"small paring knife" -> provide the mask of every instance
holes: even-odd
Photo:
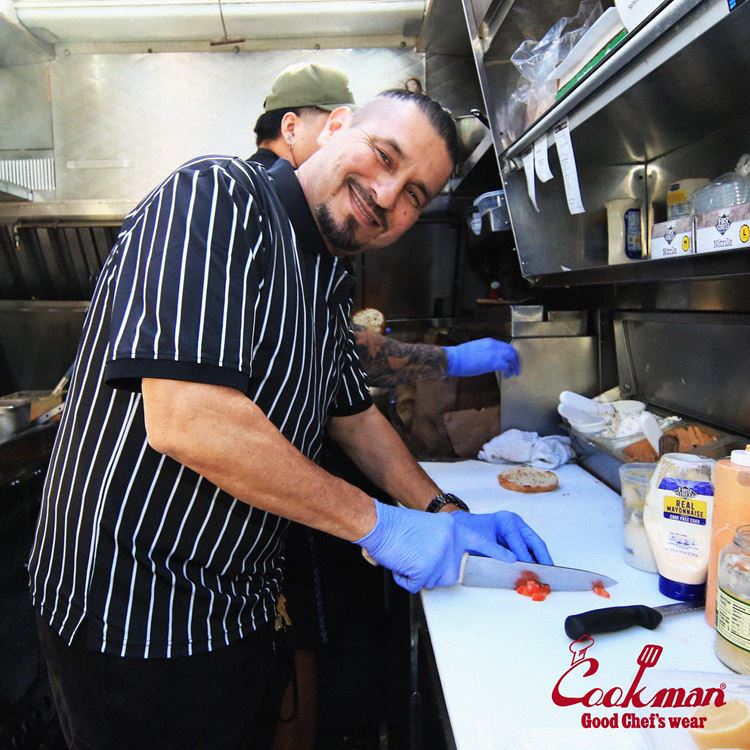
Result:
[[[672,615],[705,608],[705,603],[702,599],[689,602],[681,602],[655,607],[650,607],[643,605],[635,605],[603,608],[572,615],[567,617],[564,625],[565,631],[569,638],[576,640],[584,635],[613,632],[625,629],[637,625],[651,630],[656,628],[661,622],[664,616]]]

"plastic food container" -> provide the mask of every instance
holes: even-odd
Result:
[[[679,452],[703,456],[714,459],[718,459],[728,455],[734,449],[744,447],[746,440],[739,436],[724,432],[690,421],[681,421],[673,424],[665,430],[665,434],[674,434],[680,438]],[[645,438],[639,434],[631,441],[616,448],[613,454],[627,463],[656,461],[657,457],[653,449]],[[696,436],[696,440],[691,440],[690,435]],[[700,439],[704,435],[706,439]]]
[[[643,522],[643,511],[650,480],[656,466],[656,463],[635,463],[620,465],[619,472],[623,505],[624,541],[624,560],[633,567],[648,572],[657,573],[657,566],[645,530]]]

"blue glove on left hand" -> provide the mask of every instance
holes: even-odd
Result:
[[[500,370],[505,378],[521,374],[520,360],[517,353],[512,345],[492,338],[485,338],[454,346],[443,347],[448,358],[447,375],[454,377],[462,377],[479,375]]]
[[[489,514],[477,514],[461,511],[456,511],[451,514],[455,524],[483,538],[488,542],[501,544],[514,553],[518,560],[525,562],[537,562],[543,564],[553,564],[545,543],[517,514],[506,511],[501,511]]]

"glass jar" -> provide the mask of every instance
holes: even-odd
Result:
[[[737,528],[733,543],[724,547],[719,555],[718,576],[715,653],[726,666],[741,674],[750,674],[750,525],[744,525]]]

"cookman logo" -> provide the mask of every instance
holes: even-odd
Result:
[[[675,238],[676,234],[674,228],[670,225],[666,231],[664,235],[665,241],[670,245]]]
[[[594,677],[599,670],[599,662],[594,658],[585,655],[595,641],[588,634],[570,644],[569,649],[573,655],[571,665],[554,685],[551,696],[554,703],[560,707],[582,706],[589,708],[595,707],[644,709],[649,708],[694,708],[712,705],[719,707],[726,703],[725,694],[726,684],[722,683],[717,687],[688,689],[680,687],[649,691],[644,679],[645,672],[657,664],[663,651],[661,646],[653,644],[645,645],[637,658],[635,675],[628,687],[615,686],[603,687],[593,686],[582,694],[572,694],[565,686],[581,679]],[[588,712],[581,715],[581,723],[584,728],[695,728],[702,728],[707,717],[662,715],[653,711],[648,714],[632,712],[614,712],[607,716],[593,716]]]

